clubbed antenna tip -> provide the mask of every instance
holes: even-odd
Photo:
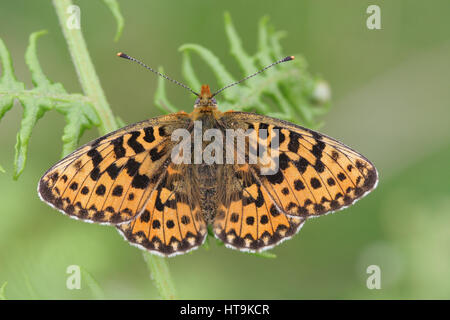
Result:
[[[295,56],[289,56],[287,57],[282,60],[283,62],[290,61],[295,59]]]

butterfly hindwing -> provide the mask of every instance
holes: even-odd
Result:
[[[179,127],[188,127],[190,119],[182,114],[176,114],[155,118],[134,124],[102,137],[81,147],[63,159],[46,172],[39,182],[39,193],[42,199],[68,215],[84,220],[110,224],[115,224],[131,220],[140,212],[169,162],[171,145],[170,135],[173,130]]]
[[[221,119],[223,124],[234,128],[253,129],[257,132],[262,128],[268,130],[268,143],[263,145],[270,147],[274,137],[277,136],[279,147],[278,159],[279,169],[270,174],[262,174],[260,165],[251,165],[249,169],[256,174],[257,178],[273,200],[277,203],[284,213],[293,216],[315,216],[341,209],[348,206],[372,190],[376,185],[378,179],[376,170],[372,163],[356,151],[329,137],[309,129],[301,127],[285,121],[251,113],[239,112],[227,112]],[[258,136],[258,146],[264,143]]]
[[[200,205],[198,201],[199,197],[197,190],[191,188],[196,184],[189,179],[194,175],[189,171],[193,168],[185,165],[180,165],[170,164],[168,168],[164,174],[148,200],[141,214],[132,221],[121,224],[117,227],[127,240],[154,253],[166,256],[170,256],[186,252],[195,248],[201,245],[206,237],[207,231],[206,224],[201,213]]]
[[[219,200],[216,217],[213,222],[213,230],[216,236],[229,247],[245,251],[255,252],[268,249],[276,245],[282,241],[291,237],[300,229],[305,219],[302,217],[290,217],[286,216],[251,172],[248,165],[224,165],[223,178],[224,183],[222,188],[219,187]]]

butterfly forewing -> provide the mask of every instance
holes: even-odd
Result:
[[[174,129],[188,127],[191,122],[187,115],[176,114],[152,119],[129,126],[107,135],[81,147],[63,159],[46,172],[39,182],[39,193],[42,199],[67,214],[80,219],[104,223],[115,224],[131,220],[140,213],[156,184],[170,161],[171,139],[171,133]]]

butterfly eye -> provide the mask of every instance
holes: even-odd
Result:
[[[210,105],[217,105],[217,102],[215,98],[210,98],[212,99],[209,99],[207,104]],[[202,103],[204,104],[201,104],[201,99],[199,98],[198,97],[195,101],[195,105],[201,105],[199,104],[204,105],[205,105],[205,102]]]

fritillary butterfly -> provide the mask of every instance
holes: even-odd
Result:
[[[318,132],[281,120],[253,113],[228,111],[223,113],[218,110],[216,101],[211,93],[209,87],[204,85],[192,113],[179,112],[154,118],[130,125],[99,138],[81,147],[50,168],[40,180],[38,190],[40,197],[49,204],[72,217],[82,220],[115,226],[130,243],[156,254],[168,256],[184,253],[200,246],[206,238],[208,225],[212,227],[213,234],[229,247],[245,251],[256,252],[270,248],[293,236],[308,218],[323,215],[349,206],[375,188],[378,180],[378,174],[373,164],[359,153],[336,140]],[[274,174],[262,175],[259,164],[242,163],[222,164],[195,164],[173,163],[171,153],[176,143],[170,138],[175,130],[182,128],[192,133],[195,121],[201,121],[204,131],[212,128],[222,130],[235,129],[276,132],[279,143],[279,168]],[[142,63],[124,54],[119,54],[122,57]],[[288,57],[271,65],[294,59]],[[275,137],[268,135],[269,141]]]

